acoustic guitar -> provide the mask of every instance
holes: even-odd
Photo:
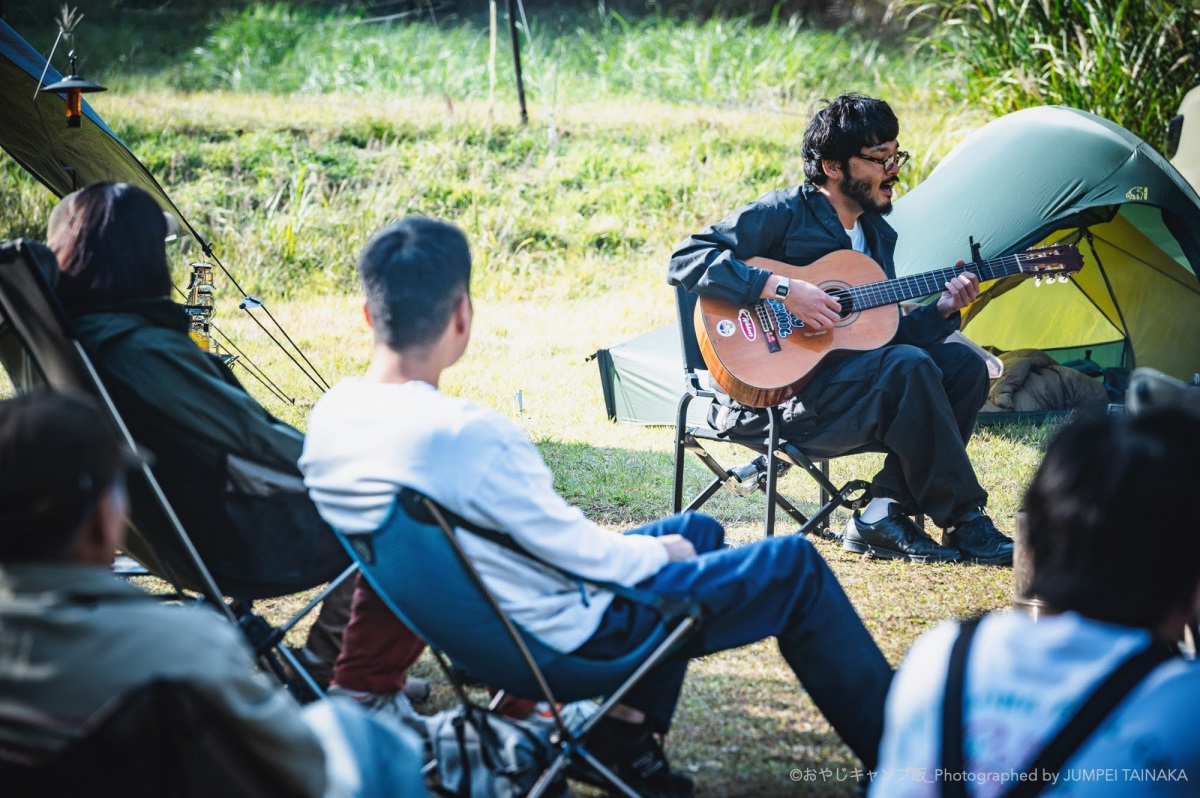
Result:
[[[786,310],[782,300],[766,299],[747,306],[716,298],[699,296],[695,314],[695,328],[700,348],[713,380],[734,399],[747,406],[766,407],[777,405],[795,396],[809,382],[822,364],[845,353],[871,350],[885,345],[895,336],[901,317],[897,303],[941,292],[950,279],[966,271],[976,273],[981,282],[1018,274],[1066,281],[1067,275],[1082,269],[1082,257],[1075,245],[1060,245],[1029,250],[989,260],[888,280],[882,268],[866,255],[852,250],[838,250],[802,268],[764,258],[750,258],[746,263],[782,276],[802,279],[822,288],[841,303],[840,321],[831,331],[807,333],[803,322]]]

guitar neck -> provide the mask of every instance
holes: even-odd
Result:
[[[862,310],[901,302],[941,292],[950,279],[967,271],[977,274],[981,282],[1020,273],[1022,269],[1017,255],[1009,255],[984,261],[980,265],[965,264],[910,276],[860,285],[845,290],[851,299],[853,309]]]

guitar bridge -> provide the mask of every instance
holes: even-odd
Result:
[[[755,305],[755,310],[760,326],[763,331],[763,337],[769,352],[774,353],[780,352],[781,348],[774,321],[774,314],[765,302],[760,302]]]

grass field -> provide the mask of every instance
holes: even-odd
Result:
[[[486,20],[388,27],[348,26],[284,11],[262,9],[183,33],[124,26],[90,38],[90,67],[114,88],[94,105],[156,176],[249,292],[261,296],[329,381],[359,373],[370,350],[354,286],[353,256],[374,229],[406,213],[447,217],[465,228],[474,248],[477,327],[469,357],[446,375],[445,389],[507,412],[527,430],[555,472],[558,490],[604,525],[621,529],[659,517],[670,507],[671,432],[608,423],[591,352],[673,320],[673,304],[663,271],[675,242],[756,195],[800,181],[799,138],[812,102],[850,88],[889,98],[902,120],[901,145],[915,154],[901,181],[916,184],[961,137],[985,120],[938,89],[950,76],[939,65],[873,44],[852,33],[832,34],[781,21],[761,28],[735,21],[674,25],[665,20],[533,20],[531,124],[519,126],[502,48],[491,88]],[[769,642],[694,663],[669,747],[676,765],[696,775],[701,796],[853,795],[851,782],[837,779],[854,765]],[[1011,599],[1011,571],[984,567],[918,566],[859,559],[817,542],[888,658],[896,664],[919,634],[943,619],[1005,606]],[[999,525],[1006,530],[1046,439],[1046,429],[981,430],[969,447]],[[271,410],[302,428],[317,393],[236,307],[237,293],[221,278],[218,324],[297,401],[284,404],[242,377]],[[41,238],[52,197],[3,157],[0,236]],[[709,505],[738,543],[760,536],[762,499],[719,496]],[[836,461],[835,479],[869,478],[881,461],[874,455]],[[816,499],[799,477],[788,475],[782,488]],[[296,597],[263,605],[271,615],[301,606]],[[814,769],[816,780],[795,784],[791,769]],[[181,279],[195,247],[176,253]],[[29,38],[45,52],[52,39],[37,30]]]

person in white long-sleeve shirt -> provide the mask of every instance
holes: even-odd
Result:
[[[329,523],[348,532],[368,531],[382,525],[398,491],[405,486],[422,492],[467,521],[504,532],[541,559],[582,576],[697,600],[706,611],[702,629],[628,694],[613,718],[597,723],[597,751],[643,796],[690,795],[691,779],[670,772],[656,736],[667,731],[690,658],[777,636],[782,654],[836,730],[865,764],[873,764],[880,733],[882,705],[892,672],[826,564],[805,538],[781,537],[733,549],[724,548],[723,528],[711,518],[693,513],[667,518],[623,535],[598,526],[554,492],[552,475],[528,437],[501,413],[438,391],[440,375],[463,355],[471,333],[470,254],[466,238],[452,225],[424,218],[410,218],[383,229],[366,246],[357,263],[375,343],[369,368],[360,378],[344,381],[320,399],[310,418],[300,466],[317,507]],[[464,548],[505,611],[527,631],[554,648],[595,658],[614,658],[634,649],[658,623],[654,612],[606,593],[581,594],[578,585],[487,540],[465,534]]]

